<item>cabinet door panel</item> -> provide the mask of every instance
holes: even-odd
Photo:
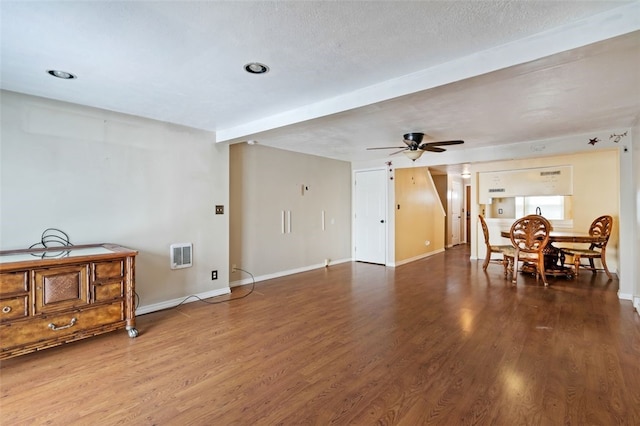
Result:
[[[88,294],[88,265],[73,265],[75,266],[36,270],[34,276],[35,295],[34,312],[38,314],[58,311],[71,308],[83,306],[89,303]]]

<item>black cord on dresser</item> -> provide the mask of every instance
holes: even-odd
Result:
[[[60,247],[60,250],[52,251],[46,250],[41,252],[31,253],[32,256],[44,259],[47,258],[63,258],[69,256],[70,251],[63,248],[68,247],[72,247],[73,245],[70,241],[68,234],[61,230],[56,228],[47,228],[42,232],[40,241],[31,245],[29,249],[39,248],[46,249]]]
[[[38,242],[33,244],[29,247],[30,249],[38,247],[47,248],[52,247],[56,247],[60,246],[65,247],[73,246],[67,233],[59,229],[55,228],[48,228],[43,231],[41,236],[41,240]]]

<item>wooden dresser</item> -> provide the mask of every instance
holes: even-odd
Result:
[[[135,327],[135,258],[137,251],[112,244],[95,244],[39,249],[0,251],[0,359],[8,358],[119,329],[126,329],[130,337],[136,337],[138,333]]]

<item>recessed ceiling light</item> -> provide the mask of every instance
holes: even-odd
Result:
[[[58,70],[47,70],[47,73],[55,77],[62,79],[76,79],[77,77],[73,74],[64,71]]]
[[[269,67],[261,63],[256,62],[253,62],[249,63],[244,66],[245,70],[249,73],[256,74],[263,74],[268,72],[269,71]]]

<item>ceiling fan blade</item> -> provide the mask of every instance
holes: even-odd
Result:
[[[427,142],[421,145],[420,148],[424,146],[434,146],[451,145],[455,145],[462,144],[465,142],[462,140],[448,140],[450,141],[445,141]]]
[[[405,149],[405,147],[399,146],[395,146],[393,147],[377,147],[367,148],[367,150],[371,150],[386,149]]]
[[[423,133],[408,133],[403,136],[403,141],[408,147],[395,146],[391,147],[375,147],[367,148],[367,150],[396,149],[400,150],[389,155],[394,155],[407,150],[415,151],[419,149],[420,150],[434,152],[445,152],[446,150],[438,146],[442,146],[463,144],[464,140],[453,140],[429,142],[422,143]]]
[[[436,152],[445,152],[446,150],[446,149],[433,146],[426,144],[424,144],[419,148],[425,151]]]

